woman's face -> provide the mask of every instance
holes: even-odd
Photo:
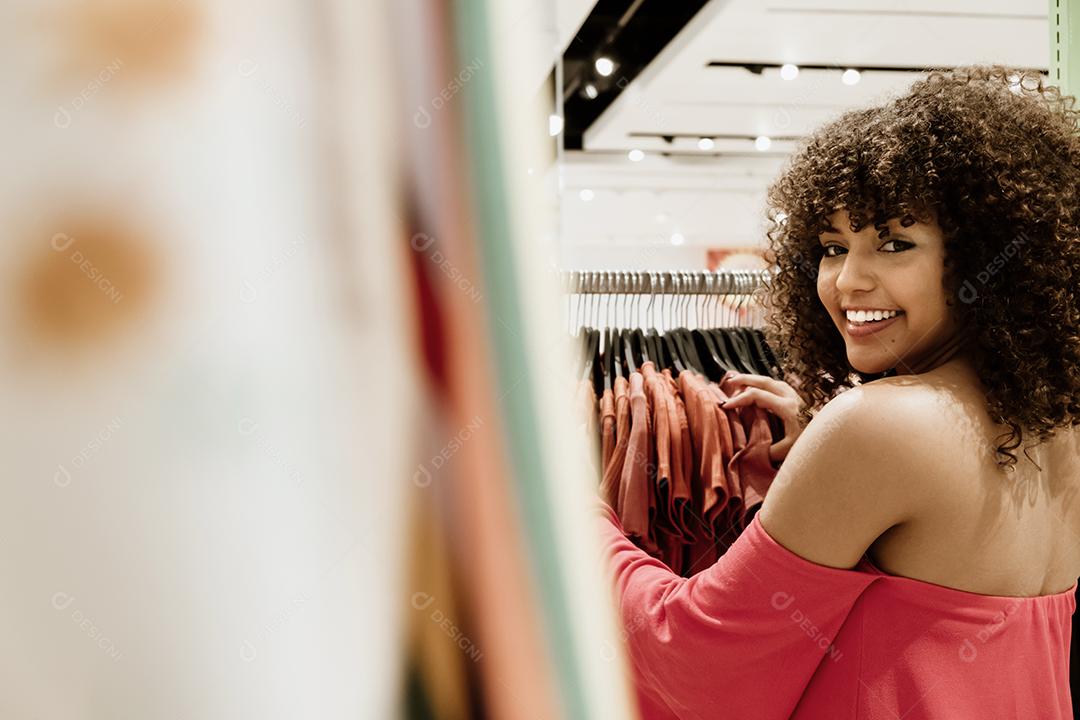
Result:
[[[904,228],[896,218],[888,222],[889,233],[882,240],[873,226],[864,227],[858,234],[850,231],[848,211],[839,210],[828,217],[833,230],[818,236],[825,253],[819,264],[817,287],[819,297],[843,337],[850,365],[859,372],[874,374],[895,367],[899,373],[905,373],[949,339],[956,330],[951,310],[947,307],[943,281],[945,248],[941,230],[937,223],[918,223]]]

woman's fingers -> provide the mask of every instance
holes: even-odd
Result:
[[[764,375],[748,374],[733,374],[724,379],[721,383],[721,389],[749,387],[759,388],[781,396],[790,397],[797,397],[796,391],[788,383]]]
[[[772,412],[782,418],[789,412],[790,401],[773,393],[754,387],[749,387],[728,399],[723,405],[724,409],[733,409],[755,404]]]
[[[775,464],[783,461],[802,430],[798,416],[800,401],[797,397],[781,396],[762,388],[746,386],[742,391],[728,399],[722,406],[725,410],[738,408],[750,405],[755,405],[762,408],[776,416],[782,421],[784,428],[784,437],[769,447],[770,460]]]
[[[732,374],[721,381],[721,389],[729,394],[729,398],[723,405],[724,409],[735,409],[755,404],[781,419],[784,426],[784,437],[769,447],[770,460],[775,464],[783,461],[802,430],[799,420],[799,410],[803,402],[797,392],[786,382],[762,375],[744,374]]]

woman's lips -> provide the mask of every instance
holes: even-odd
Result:
[[[863,338],[874,334],[883,330],[902,318],[905,315],[902,313],[888,319],[858,324],[853,324],[845,318],[844,322],[846,334],[853,338]]]

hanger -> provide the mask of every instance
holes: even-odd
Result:
[[[689,338],[698,352],[698,356],[702,362],[702,370],[705,377],[712,379],[716,376],[719,366],[718,359],[714,354],[706,339],[709,336],[700,328],[696,328],[690,331]]]
[[[698,356],[693,342],[686,327],[688,323],[688,309],[691,296],[689,292],[689,277],[680,272],[675,278],[676,296],[678,300],[675,311],[675,321],[678,325],[681,319],[681,325],[672,329],[669,333],[673,338],[680,353],[683,364],[686,368],[703,373],[703,364]],[[678,317],[681,312],[683,317]]]
[[[762,363],[756,351],[756,348],[749,334],[749,328],[740,326],[741,327],[732,328],[730,332],[734,335],[735,344],[739,352],[738,358],[744,367],[754,374],[766,374]]]
[[[699,356],[703,364],[704,375],[710,379],[715,380],[719,379],[727,369],[722,366],[708,329],[698,328],[690,331],[690,338],[699,352]]]
[[[632,331],[631,336],[638,349],[640,361],[639,365],[652,360],[649,344],[646,339],[645,334],[640,327]]]
[[[602,391],[602,379],[598,377],[601,371],[600,362],[600,331],[592,328],[587,329],[587,341],[586,352],[587,362],[585,370],[583,373],[583,379],[588,379],[595,394],[598,398]]]
[[[772,349],[767,342],[763,331],[759,329],[754,329],[754,337],[759,347],[770,375],[777,379],[784,379],[784,374],[776,357]]]
[[[612,378],[620,377],[624,376],[623,369],[623,358],[622,354],[623,350],[622,344],[621,331],[617,328],[611,330],[612,340],[612,349],[611,347],[613,370]]]
[[[714,340],[706,328],[700,327],[690,332],[690,340],[694,343],[695,347],[701,350],[699,357],[702,361],[702,368],[706,377],[717,381],[727,370],[722,365]],[[707,287],[711,292],[714,285],[714,276],[710,275],[707,278]]]
[[[728,328],[715,328],[710,331],[721,365],[725,368],[725,372],[729,371],[742,372],[750,372],[741,361],[742,353],[731,332],[734,328]],[[723,288],[724,295],[733,295],[738,293],[737,276],[728,276],[732,283]],[[736,307],[736,318],[738,313]]]
[[[645,339],[645,335],[642,329],[644,324],[643,318],[641,316],[641,305],[640,300],[643,281],[643,276],[637,273],[633,278],[635,297],[639,299],[635,303],[636,316],[633,330],[630,334],[633,345],[636,345],[639,361],[635,369],[651,359],[648,344]],[[650,293],[650,301],[649,308],[651,310],[652,296]]]
[[[629,378],[630,374],[637,371],[639,364],[635,361],[632,341],[635,331],[628,331],[624,330],[621,335],[623,346],[623,350],[625,354],[625,377]]]
[[[666,368],[672,371],[673,376],[677,376],[679,372],[684,371],[686,367],[679,348],[671,331],[666,328],[663,333],[657,333],[655,329],[649,332],[657,335],[657,342],[661,345],[662,351],[667,353],[667,358],[671,364],[664,363],[656,368],[659,372]],[[668,310],[668,293],[666,293],[668,278],[660,273],[659,278],[662,300],[661,315],[665,320],[664,325],[667,326]]]
[[[655,325],[656,316],[653,310],[653,305],[656,299],[656,290],[660,283],[659,274],[655,275],[651,272],[647,274],[650,293],[649,303],[646,308],[644,322],[640,323],[642,327],[649,326],[647,330],[642,331],[640,337],[643,353],[648,361],[651,361],[657,370],[661,370],[665,365],[664,346]]]
[[[753,344],[748,335],[748,328],[741,326],[735,338],[738,349],[737,359],[753,374],[767,374],[761,366],[760,362],[756,362],[752,349]],[[745,304],[749,304],[752,288],[749,275],[741,275],[740,279],[743,285],[743,292],[741,296]]]
[[[684,309],[683,327],[677,329],[681,338],[687,360],[692,367],[699,373],[705,375],[705,363],[703,363],[697,351],[696,345],[690,332],[686,326],[689,325],[689,307],[694,295],[687,294]],[[688,273],[685,279],[688,290],[697,289],[689,287],[692,277]]]
[[[761,341],[757,332],[752,328],[740,328],[740,333],[749,351],[749,358],[755,370],[756,374],[771,375],[771,369],[761,346]]]
[[[742,331],[746,328],[736,327],[729,330],[728,336],[735,351],[734,359],[743,372],[750,374],[758,374],[757,367],[752,358],[749,346]]]
[[[650,328],[645,335],[645,340],[650,348],[650,359],[658,370],[662,369],[669,366],[665,354],[666,348],[658,332],[655,328]]]
[[[657,366],[657,370],[670,369],[675,378],[678,374],[686,369],[673,338],[668,331],[658,336],[662,346],[662,351],[665,355],[666,361],[661,366]]]
[[[611,329],[606,327],[603,333],[602,373],[603,375],[603,390],[611,390],[614,369],[613,354],[611,350]]]
[[[578,335],[581,339],[580,360],[580,367],[582,367],[581,380],[589,379],[594,366],[595,353],[593,351],[593,330],[590,328],[583,328],[582,332]]]
[[[619,345],[620,359],[622,366],[622,376],[628,379],[641,363],[635,355],[634,340],[635,330],[624,328],[619,331]],[[624,296],[622,319],[632,327],[639,326],[639,323],[633,322],[628,309],[630,302],[630,295],[628,291]],[[637,289],[637,278],[624,272],[620,274],[622,287],[629,291]]]
[[[704,368],[704,364],[698,354],[694,343],[687,328],[681,327],[670,331],[674,338],[681,353],[684,365],[689,369],[693,369],[699,373],[705,374]]]

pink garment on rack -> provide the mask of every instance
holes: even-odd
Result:
[[[627,534],[635,537],[653,555],[659,554],[653,522],[656,514],[656,502],[655,485],[652,481],[650,469],[654,467],[655,450],[651,441],[652,429],[649,400],[642,373],[636,372],[631,375],[629,383],[629,397],[631,420],[626,455],[623,463],[622,476],[618,486],[619,494],[618,506],[622,524]]]
[[[772,539],[755,514],[747,528],[716,563],[691,578],[680,577],[627,541],[611,508],[602,507],[600,523],[643,720],[689,720],[724,717],[760,720],[916,720],[1009,718],[1013,720],[1062,720],[1072,717],[1068,664],[1075,587],[1052,595],[1025,598],[983,595],[880,572],[865,555],[854,569],[830,568],[802,558]]]
[[[679,531],[682,542],[687,542],[693,538],[694,531],[690,514],[692,510],[690,504],[692,500],[689,475],[685,472],[687,468],[692,468],[692,457],[688,463],[683,453],[690,450],[688,421],[685,415],[678,389],[669,369],[664,369],[660,374],[660,383],[664,391],[668,416],[668,428],[670,440],[670,468],[671,478],[670,491],[672,506],[671,523]]]
[[[629,382],[620,375],[614,379],[614,393],[616,440],[611,457],[602,467],[601,497],[619,513],[620,484],[630,436],[630,413]]]
[[[599,402],[599,416],[601,440],[601,467],[606,468],[611,461],[616,442],[616,416],[614,392],[611,388],[605,388]]]
[[[777,472],[770,459],[770,446],[781,438],[782,434],[775,436],[770,421],[770,413],[756,405],[748,405],[740,409],[725,411],[732,426],[741,425],[741,431],[736,433],[736,437],[745,438],[745,442],[730,459],[729,465],[738,469],[730,473],[738,477],[740,503],[733,511],[732,524],[740,530],[746,527],[747,515],[760,506]],[[728,399],[720,388],[726,379],[738,373],[729,371],[714,388],[718,396]]]
[[[687,403],[687,410],[692,437],[696,472],[702,493],[700,499],[695,495],[696,508],[704,522],[704,530],[710,538],[714,535],[715,520],[731,497],[731,491],[722,451],[724,428],[717,423],[721,422],[716,410],[716,402],[711,396],[710,382],[690,370],[679,373],[680,388]]]

